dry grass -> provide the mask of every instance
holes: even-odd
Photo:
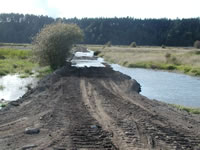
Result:
[[[159,47],[141,47],[131,48],[127,46],[116,46],[108,47],[97,45],[87,45],[88,48],[95,51],[99,51],[102,52],[98,55],[104,57],[105,60],[114,63],[129,67],[137,67],[150,68],[161,69],[174,70],[178,70],[185,73],[193,75],[200,75],[200,51],[194,48],[172,47],[163,48]],[[171,58],[167,59],[165,55],[167,54],[165,53],[169,53],[171,54]]]

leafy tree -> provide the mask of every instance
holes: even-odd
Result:
[[[66,64],[66,58],[70,56],[71,54],[71,49],[73,45],[74,44],[79,41],[83,38],[83,34],[80,28],[76,25],[72,24],[68,24],[56,23],[57,24],[53,24],[45,26],[36,36],[33,41],[34,48],[33,49],[35,55],[37,60],[38,60],[41,65],[50,65],[51,69],[56,69]]]
[[[164,50],[166,47],[163,43],[161,46]]]

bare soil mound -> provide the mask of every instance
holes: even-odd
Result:
[[[42,79],[37,87],[30,91],[17,101],[10,103],[9,106],[0,111],[0,150],[30,149],[41,150],[92,150],[101,149],[110,150],[121,149],[125,150],[144,149],[200,149],[200,117],[180,111],[166,104],[156,101],[150,100],[139,94],[140,86],[136,81],[127,76],[115,71],[108,67],[104,68],[85,68],[63,67],[52,74]]]

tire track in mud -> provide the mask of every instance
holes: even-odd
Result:
[[[143,149],[143,150],[147,148],[143,147],[141,149],[141,147],[134,144],[136,141],[136,139],[135,134],[128,132],[126,132],[122,129],[125,128],[128,130],[126,131],[132,131],[133,129],[128,127],[128,126],[123,125],[125,126],[122,128],[119,126],[117,125],[125,124],[125,122],[120,122],[115,120],[108,115],[105,111],[101,103],[103,102],[102,98],[100,96],[99,98],[96,90],[95,92],[95,88],[93,88],[91,84],[85,80],[81,80],[81,89],[83,97],[83,99],[88,107],[92,116],[97,119],[98,122],[102,125],[104,129],[108,131],[113,135],[112,140],[115,145],[120,149],[135,150]],[[137,130],[137,131],[139,135],[139,130]],[[135,122],[134,121],[136,127],[137,126]],[[130,136],[133,136],[131,139]],[[142,135],[141,133],[141,137],[143,137]],[[137,129],[138,127],[134,128]],[[113,108],[112,111],[114,111]]]
[[[67,103],[68,107],[63,107],[69,111],[65,114],[70,114],[70,116],[68,115],[70,124],[68,130],[69,136],[72,142],[72,145],[73,149],[99,149],[112,150],[116,149],[114,145],[112,143],[110,139],[110,136],[108,132],[103,130],[101,126],[90,114],[81,97],[80,80],[78,77],[77,80],[72,80],[65,83],[68,83],[63,85],[72,85],[74,86],[72,87],[68,87],[70,86],[63,87],[64,91],[64,93],[68,93],[70,90],[70,96],[71,96],[67,101]],[[70,84],[70,82],[74,82],[72,83]],[[67,94],[62,94],[65,95]]]
[[[146,117],[145,123],[143,123],[139,124],[138,129],[141,133],[145,131],[146,131],[147,143],[149,144],[149,148],[155,148],[156,144],[157,146],[161,145],[161,147],[168,149],[195,149],[199,146],[200,140],[200,138],[195,136],[188,132],[188,133],[180,128],[178,132],[174,130],[174,125],[169,123],[166,119],[168,119],[149,111],[135,101],[134,102],[132,98],[130,98],[128,93],[123,90],[119,89],[119,85],[118,87],[114,82],[111,82],[111,86],[114,93],[118,93],[122,98],[123,100],[128,101],[132,104],[136,105],[137,106],[142,110],[137,111],[138,116],[142,116],[138,114],[142,112],[145,117],[144,113],[148,114],[146,116],[149,116],[149,119]],[[162,146],[164,141],[167,144],[163,144],[166,146]],[[185,133],[187,135],[181,134],[185,132]],[[137,118],[136,115],[133,119]],[[192,140],[194,142],[189,142]],[[140,120],[137,122],[140,123]]]
[[[54,127],[54,128],[58,127],[57,128],[62,131],[60,135],[47,147],[52,147],[56,146],[56,148],[71,149],[89,149],[93,150],[95,149],[99,149],[112,150],[116,149],[114,145],[112,143],[109,136],[110,136],[108,132],[104,131],[97,121],[90,114],[81,97],[80,81],[78,77],[76,80],[70,80],[63,82],[63,92],[62,96],[59,101],[58,106],[56,106],[54,114],[58,115],[57,119],[61,119],[56,121],[55,119],[52,120],[56,122],[52,124],[54,124],[58,122],[62,122],[62,120],[65,120],[64,129],[63,129],[59,127],[63,127],[63,125]],[[67,96],[70,90],[70,97],[67,97]],[[72,86],[65,86],[67,85],[74,85]],[[68,119],[67,123],[66,124],[66,119]],[[69,83],[72,82],[74,83]]]
[[[136,130],[135,134],[138,134],[138,137],[137,144],[141,145],[141,147],[151,149],[197,149],[197,146],[198,148],[200,142],[200,138],[195,136],[188,132],[184,131],[183,132],[181,128],[177,127],[176,126],[176,131],[173,126],[173,124],[169,124],[166,119],[161,116],[157,115],[153,112],[151,112],[147,110],[131,98],[128,93],[122,89],[119,89],[120,86],[111,81],[111,83],[106,83],[103,80],[103,84],[99,83],[100,84],[96,83],[97,84],[91,83],[96,86],[95,87],[95,88],[99,88],[95,85],[98,85],[100,89],[107,89],[102,92],[98,94],[102,95],[103,96],[108,97],[110,96],[106,96],[106,92],[112,95],[112,97],[116,96],[116,99],[111,99],[110,103],[116,106],[121,107],[122,112],[119,113],[122,114],[127,114],[124,116],[116,118],[116,120],[119,120],[123,118],[126,120],[124,124],[129,124],[129,125],[130,129],[132,126],[132,130],[127,129],[129,128],[123,128],[122,124],[119,124],[124,130],[125,133],[128,133],[128,135],[132,135],[134,134],[133,130]],[[131,126],[129,123],[134,121],[136,128],[132,125]],[[134,137],[130,136],[129,136],[130,139]],[[111,108],[109,109],[113,110],[115,109]],[[104,87],[105,85],[108,87]],[[186,134],[181,134],[184,133]],[[192,141],[194,142],[189,142]]]
[[[91,86],[88,82],[87,87],[86,84],[84,80],[81,80],[80,85],[82,93],[83,99],[91,114],[102,126],[102,127],[110,133],[112,138],[112,142],[118,147],[116,148],[122,149],[126,149],[128,150],[128,148],[127,144],[123,141],[122,137],[124,136],[122,131],[119,129],[113,126],[114,122],[115,123],[104,111],[101,105],[101,104],[100,100],[97,99],[95,95],[95,91],[92,91]],[[113,134],[114,132],[114,136]]]

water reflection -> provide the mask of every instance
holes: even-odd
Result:
[[[95,57],[94,56],[94,52],[92,51],[88,51],[86,52],[76,52],[73,59],[71,60],[72,66],[76,67],[80,67],[78,68],[83,67],[106,67],[101,63],[103,63],[103,59]]]
[[[24,78],[20,78],[19,75],[5,75],[7,76],[0,77],[0,85],[2,88],[0,90],[0,100],[3,99],[9,101],[15,100],[19,98],[24,95],[27,91],[29,87],[33,87],[35,86],[38,79],[37,79],[33,77]]]
[[[114,70],[119,71],[131,77],[136,80],[140,83],[142,87],[142,91],[141,94],[151,99],[155,99],[169,103],[178,104],[188,106],[196,107],[200,107],[200,78],[188,76],[188,75],[173,73],[162,71],[158,71],[147,69],[127,68],[114,64],[110,66],[112,66]]]

